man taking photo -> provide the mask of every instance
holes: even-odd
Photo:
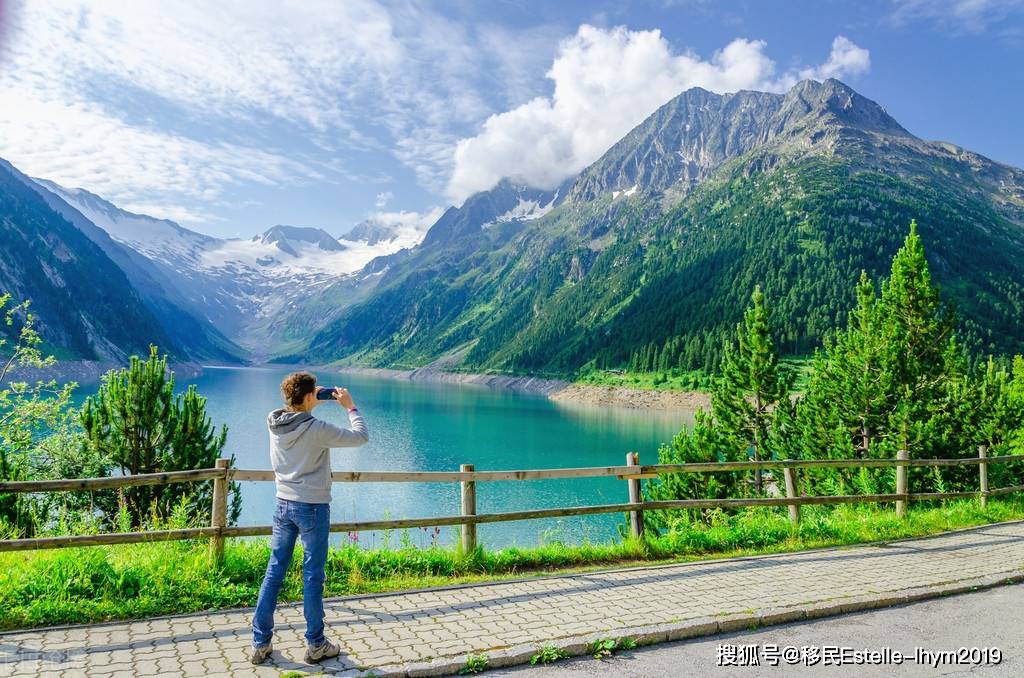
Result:
[[[307,648],[304,661],[313,663],[339,655],[340,647],[325,637],[323,597],[330,522],[331,483],[330,448],[357,447],[368,442],[368,428],[347,389],[339,388],[330,393],[331,398],[347,410],[351,428],[342,428],[314,417],[311,412],[319,404],[331,401],[317,399],[316,377],[308,372],[296,372],[287,376],[280,385],[286,406],[268,413],[271,464],[274,471],[277,489],[271,543],[271,555],[260,591],[253,623],[252,664],[262,664],[272,652],[273,617],[281,587],[290,564],[296,539],[301,537],[303,548],[303,596]]]

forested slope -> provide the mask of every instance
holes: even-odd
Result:
[[[465,369],[567,375],[593,368],[627,367],[638,370],[711,369],[717,364],[723,337],[738,321],[756,283],[776,307],[783,353],[807,354],[843,321],[862,268],[875,278],[884,272],[915,218],[939,287],[959,311],[964,337],[976,348],[1000,353],[1024,350],[1024,173],[948,144],[922,141],[911,135],[875,104],[836,81],[802,83],[785,95],[754,93],[721,96],[694,89],[685,93],[652,116],[577,178],[567,199],[543,217],[501,234],[467,227],[453,243],[434,244],[430,237],[384,277],[368,298],[346,310],[311,341],[306,357],[381,365],[415,366],[455,351]]]

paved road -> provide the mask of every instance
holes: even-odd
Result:
[[[940,591],[988,585],[1024,576],[1024,521],[987,526],[918,540],[754,558],[713,561],[555,577],[437,590],[333,599],[326,603],[328,633],[342,643],[343,656],[322,665],[324,672],[355,676],[370,668],[379,674],[403,675],[411,669],[458,670],[468,652],[487,653],[495,663],[527,660],[541,644],[551,641],[581,649],[588,638],[615,634],[670,639],[743,629],[756,622],[774,623],[859,609],[866,605],[903,602]],[[134,676],[278,676],[282,670],[310,670],[301,660],[303,652],[301,603],[280,608],[273,661],[257,669],[247,664],[252,609],[230,610],[128,622],[0,634],[0,676]]]
[[[637,678],[692,675],[699,676],[723,675],[745,678],[803,676],[842,676],[862,678],[901,676],[978,676],[995,678],[1024,676],[1024,583],[880,610],[857,613],[811,622],[793,623],[752,632],[743,632],[717,636],[707,639],[669,643],[628,652],[598,662],[589,657],[569,660],[548,666],[497,670],[485,675],[510,678],[574,678],[623,676]],[[933,651],[954,650],[961,647],[998,648],[1002,655],[1002,663],[976,666],[960,665],[922,666],[911,661],[900,664],[822,666],[787,665],[782,659],[777,667],[768,666],[763,649],[771,645],[794,648],[832,646],[877,650],[888,648],[910,654],[918,647]],[[759,666],[718,666],[719,647],[760,647]],[[723,660],[732,655],[732,651],[723,649]],[[737,660],[745,652],[737,651]]]

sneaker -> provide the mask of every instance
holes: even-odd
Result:
[[[325,639],[321,644],[314,646],[308,646],[304,658],[306,663],[316,663],[328,658],[337,657],[340,653],[340,646]]]
[[[269,643],[262,646],[252,648],[252,652],[250,660],[253,665],[260,665],[271,655],[272,649],[272,645]]]

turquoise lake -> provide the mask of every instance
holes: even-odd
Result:
[[[556,403],[545,397],[473,385],[416,382],[368,376],[319,372],[318,383],[348,387],[369,425],[371,442],[360,448],[332,450],[332,470],[457,471],[462,463],[474,463],[476,470],[531,469],[624,464],[626,452],[639,451],[642,463],[655,463],[659,446],[692,422],[692,413],[636,410]],[[281,404],[279,383],[288,370],[257,368],[205,368],[203,375],[191,380],[208,400],[207,409],[215,423],[229,426],[227,453],[235,455],[237,468],[270,469],[265,414]],[[334,483],[332,522],[451,515],[459,513],[460,497],[458,483]],[[477,511],[481,513],[627,502],[626,482],[612,478],[477,483]],[[613,514],[480,525],[479,539],[486,547],[529,546],[552,541],[575,543],[616,539],[623,515]],[[239,525],[270,524],[275,489],[273,482],[241,482],[243,506]],[[409,529],[403,537],[416,546],[430,545],[432,538],[445,545],[455,541],[458,527],[445,527],[434,537],[425,529]],[[363,546],[401,545],[402,531],[390,533],[362,533],[358,538]],[[315,415],[340,425],[348,423],[341,407],[329,402],[316,408]],[[353,538],[346,534],[334,534],[335,544]]]

